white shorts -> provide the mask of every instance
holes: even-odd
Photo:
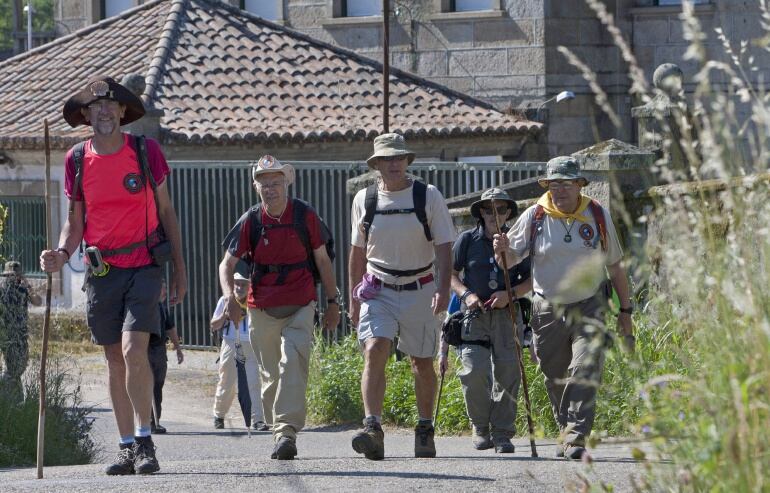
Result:
[[[373,337],[380,337],[392,340],[398,335],[397,348],[404,353],[419,358],[435,357],[438,349],[440,326],[440,319],[433,315],[431,306],[432,298],[436,291],[435,282],[429,282],[419,289],[410,291],[396,291],[382,286],[376,298],[361,302],[358,330],[358,339],[360,344]]]

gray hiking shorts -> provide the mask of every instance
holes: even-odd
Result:
[[[146,332],[160,336],[160,313],[158,307],[161,285],[162,271],[160,267],[153,265],[134,268],[119,268],[112,266],[106,276],[97,277],[89,273],[86,274],[85,288],[87,297],[87,321],[94,343],[101,345],[109,345],[121,342],[123,331],[133,331]]]

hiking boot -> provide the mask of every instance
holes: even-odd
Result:
[[[586,450],[583,446],[579,445],[571,444],[567,444],[564,449],[564,456],[569,459],[576,460],[581,460],[583,456],[586,452]]]
[[[256,421],[253,426],[254,431],[259,431],[261,432],[270,430],[269,426],[263,421]]]
[[[492,440],[496,453],[515,453],[515,448],[511,441],[508,437],[493,437]]]
[[[415,457],[420,458],[433,458],[436,456],[436,452],[434,440],[434,428],[432,424],[424,423],[420,423],[415,428]]]
[[[151,433],[154,434],[164,434],[168,431],[163,426],[159,425],[154,425],[154,423],[151,427]]]
[[[362,453],[367,459],[374,460],[380,460],[384,459],[384,433],[380,424],[373,418],[368,418],[364,420],[364,429],[358,432],[353,436],[352,443],[353,449],[358,453]]]
[[[134,450],[134,467],[137,474],[150,474],[159,471],[160,469],[158,462],[155,456],[155,447],[151,438],[152,437],[141,437],[136,439],[133,450]]]
[[[286,460],[293,460],[297,454],[297,451],[295,439],[287,436],[281,436],[276,443],[271,455],[271,459]]]
[[[224,429],[224,418],[220,418],[216,417],[214,419],[214,428],[217,429]]]
[[[105,471],[107,475],[130,475],[135,473],[134,464],[134,458],[133,443],[131,444],[121,444],[120,449],[111,465],[109,465]]]
[[[474,433],[473,438],[473,445],[476,450],[486,450],[495,447],[491,439],[488,428],[478,428],[474,426],[473,429]]]

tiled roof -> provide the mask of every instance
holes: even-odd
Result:
[[[201,0],[154,0],[31,51],[0,63],[0,147],[39,147],[43,118],[49,118],[53,146],[66,146],[90,133],[88,128],[71,129],[60,116],[63,102],[94,74],[108,74],[119,80],[126,73],[144,74],[147,85],[143,98],[146,105],[162,109],[161,138],[165,143],[244,143],[358,140],[371,139],[381,129],[381,64],[362,56],[319,41],[217,1]],[[390,128],[407,136],[453,136],[508,135],[539,131],[540,124],[498,111],[486,103],[402,71],[392,70],[390,84]]]

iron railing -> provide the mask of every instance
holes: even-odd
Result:
[[[186,345],[194,347],[207,347],[213,345],[208,328],[210,317],[220,293],[217,270],[224,252],[220,242],[232,226],[249,207],[258,201],[250,175],[250,163],[243,161],[175,161],[170,163],[172,170],[169,186],[182,231],[184,256],[188,271],[189,292],[186,299],[174,312],[177,329],[181,331]],[[366,164],[361,162],[292,162],[296,170],[296,184],[290,188],[290,193],[311,203],[327,223],[334,235],[337,258],[334,266],[338,286],[346,300],[348,291],[347,263],[350,241],[350,211],[353,197],[346,192],[346,181],[367,172]],[[409,168],[409,172],[417,175],[438,188],[448,198],[474,192],[505,183],[523,180],[544,173],[544,162],[487,163],[415,162]],[[349,333],[348,321],[344,318],[337,335]]]

